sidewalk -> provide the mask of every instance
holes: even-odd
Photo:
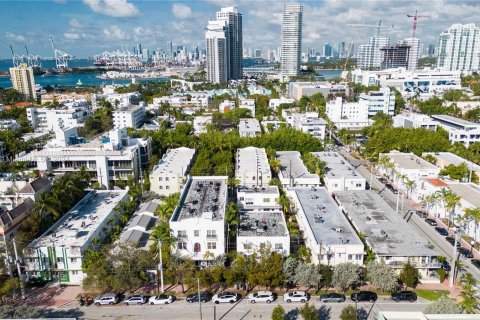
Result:
[[[46,287],[36,290],[32,293],[28,295],[25,303],[32,306],[41,307],[58,307],[71,301],[75,300],[79,294],[83,291],[81,286],[67,286],[51,285],[47,285]]]

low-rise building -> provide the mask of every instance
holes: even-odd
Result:
[[[240,136],[241,137],[254,137],[257,135],[261,134],[261,129],[260,124],[258,120],[253,118],[241,118],[239,122],[238,128]]]
[[[380,172],[391,179],[397,187],[405,192],[407,196],[417,201],[421,201],[421,195],[418,189],[421,185],[423,179],[430,178],[437,178],[441,169],[412,153],[403,153],[396,151],[392,151],[389,153],[380,153],[379,158],[386,157],[389,162],[393,164],[393,168],[385,165],[379,167]]]
[[[348,85],[334,84],[327,82],[290,82],[288,88],[288,93],[289,97],[294,99],[298,101],[304,96],[311,96],[315,94],[320,93],[326,98],[330,95],[344,95],[349,96],[350,92]]]
[[[167,104],[174,108],[178,108],[193,107],[197,109],[200,108],[208,108],[212,98],[211,94],[204,92],[187,92],[185,93],[176,93],[170,96],[159,97],[157,98],[153,98],[153,103],[155,106],[159,106]]]
[[[309,172],[307,168],[302,161],[300,152],[296,151],[276,151],[276,157],[280,162],[280,166],[278,174],[279,179],[283,187],[304,186],[320,186],[321,184],[320,178],[317,174],[313,174]]]
[[[280,194],[277,186],[261,186],[263,187],[251,186],[248,187],[244,186],[240,186],[237,190],[237,205],[240,210],[254,210],[262,208],[269,208],[279,210],[281,210],[281,206],[279,203]]]
[[[120,242],[131,243],[147,251],[154,242],[150,238],[150,236],[152,229],[158,221],[158,217],[154,213],[156,209],[162,202],[158,200],[153,200],[146,203],[141,204],[140,208],[134,213],[129,221],[120,235],[119,240]]]
[[[207,131],[207,126],[211,124],[212,124],[212,116],[210,115],[206,115],[202,116],[195,116],[193,122],[194,129],[194,133],[198,135],[199,134],[208,132]]]
[[[32,128],[37,132],[44,132],[53,131],[60,129],[83,126],[86,118],[92,114],[90,106],[84,101],[77,101],[58,108],[26,108],[27,119],[31,128]]]
[[[15,235],[18,228],[22,223],[30,214],[33,210],[35,204],[33,200],[28,198],[22,202],[11,209],[6,209],[0,208],[0,242],[2,245],[2,247],[12,240]],[[5,254],[2,251],[1,255]]]
[[[139,128],[143,125],[146,115],[145,104],[141,101],[139,105],[133,105],[122,107],[118,109],[113,111],[112,115],[114,128],[118,129],[125,128],[131,128],[135,129]]]
[[[325,174],[323,178],[327,190],[332,193],[337,191],[360,190],[366,190],[366,179],[357,172],[343,157],[339,152],[314,152],[313,155],[325,163]]]
[[[449,133],[449,140],[452,144],[458,142],[463,144],[467,147],[476,142],[480,142],[480,124],[470,121],[448,115],[432,115],[431,117],[435,122]]]
[[[288,197],[292,200],[300,228],[303,232],[305,240],[305,244],[311,251],[312,262],[316,264],[335,265],[350,262],[359,265],[363,265],[364,249],[364,245],[354,230],[345,217],[340,211],[328,191],[324,188],[310,187],[312,188],[288,188],[287,193]]]
[[[295,99],[291,98],[287,98],[282,96],[278,99],[270,99],[269,102],[269,108],[273,110],[277,110],[281,104],[291,104],[295,102]]]
[[[90,192],[41,236],[30,243],[24,250],[25,269],[28,278],[38,278],[48,281],[57,281],[61,284],[74,285],[81,285],[85,275],[82,270],[82,262],[85,251],[98,240],[102,240],[110,234],[112,226],[108,220],[118,221],[119,215],[115,209],[118,204],[128,200],[127,191],[121,190],[99,190]]]
[[[263,186],[268,185],[272,177],[269,163],[265,148],[247,147],[245,148],[241,148],[237,150],[236,163],[235,177],[239,182],[240,185],[245,186]]]
[[[13,131],[21,129],[21,125],[14,119],[2,119],[4,120],[0,120],[0,130],[11,130]]]
[[[325,139],[325,135],[327,124],[327,122],[323,119],[319,117],[317,112],[295,113],[288,110],[282,110],[282,115],[286,120],[287,124],[291,126],[296,129],[309,134],[321,140]]]
[[[219,112],[224,113],[226,113],[234,109],[235,109],[235,101],[229,100],[225,100],[219,104]]]
[[[86,92],[78,92],[80,93],[72,92],[53,92],[51,93],[45,93],[41,95],[41,104],[53,103],[58,102],[56,103],[62,104],[66,102],[83,101],[91,101],[92,95],[92,93]]]
[[[443,169],[451,165],[458,166],[464,163],[473,176],[474,173],[480,180],[480,166],[468,160],[461,157],[450,152],[427,152],[422,154],[422,157],[429,155],[433,156],[435,159],[435,165]]]
[[[439,255],[428,242],[413,229],[402,217],[395,212],[379,194],[372,190],[366,190],[362,191],[347,191],[337,192],[333,195],[343,213],[348,217],[356,231],[364,235],[366,244],[373,252],[377,261],[381,261],[400,272],[401,268],[408,262],[418,269],[422,283],[438,283],[439,279],[436,276],[436,271],[441,267],[436,258]]]
[[[395,114],[395,94],[387,87],[381,88],[377,91],[369,91],[366,93],[361,93],[358,99],[360,104],[366,104],[368,109],[368,116],[375,116],[378,112],[382,112],[387,115],[392,116]]]
[[[336,128],[340,129],[344,128],[349,129],[359,129],[370,125],[374,122],[368,118],[369,114],[369,109],[368,105],[365,101],[361,102],[344,102],[342,97],[338,97],[334,100],[328,101],[326,105],[326,114],[329,119],[333,122]]]
[[[206,265],[216,257],[225,253],[225,231],[226,227],[225,220],[225,214],[227,199],[227,181],[228,177],[218,176],[192,176],[188,181],[184,188],[177,206],[170,220],[170,228],[173,236],[176,240],[175,246],[171,251],[184,257],[192,259],[201,265]]]
[[[255,117],[255,110],[256,112],[255,105],[255,99],[239,99],[239,108],[242,108],[250,110],[252,118],[253,117]]]
[[[420,129],[418,128],[434,131],[437,129],[437,124],[430,116],[422,114],[410,112],[406,112],[397,115],[392,118],[393,122],[393,127]]]
[[[195,154],[195,149],[191,149],[182,147],[181,148],[171,149],[167,150],[163,157],[153,169],[149,176],[150,184],[150,190],[162,196],[167,196],[181,191],[186,181],[187,174],[193,162]]]

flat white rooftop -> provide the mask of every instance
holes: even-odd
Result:
[[[432,170],[439,169],[439,168],[412,153],[407,153],[395,152],[391,151],[393,152],[381,154],[386,156],[400,168],[403,169],[412,170],[416,169],[420,170],[424,170],[428,169]]]
[[[468,167],[468,169],[473,171],[480,172],[480,166],[472,162],[452,153],[448,152],[429,152],[421,154],[424,156],[427,155],[431,155],[438,159],[441,159],[457,166],[463,163]]]
[[[261,132],[260,124],[258,120],[256,119],[251,119],[247,118],[249,119],[240,119],[239,124],[239,131],[244,132]]]
[[[40,237],[30,243],[28,247],[33,248],[45,247],[47,246],[82,247],[91,237],[95,231],[110,214],[117,204],[121,202],[128,193],[124,190],[95,190],[90,192],[84,197],[67,213]]]
[[[279,191],[277,186],[255,186],[249,187],[245,186],[241,186],[237,188],[238,192],[249,193],[254,193],[271,194],[275,194],[279,195]]]
[[[280,169],[282,174],[284,178],[291,178],[295,179],[302,178],[310,178],[315,179],[313,178],[319,179],[319,176],[316,174],[311,174],[306,167],[302,161],[300,152],[296,151],[276,151],[276,157],[280,162]]]
[[[284,221],[283,212],[279,210],[273,211],[240,211],[239,216],[238,237],[274,237],[287,236],[289,235],[285,220]]]
[[[475,128],[480,128],[480,124],[476,123],[466,120],[448,115],[430,115],[433,119],[438,121],[443,124],[453,126],[459,128],[457,129]]]
[[[410,257],[419,257],[424,256],[429,257],[436,256],[439,254],[428,246],[428,242],[422,237],[398,214],[374,191],[366,190],[348,191],[337,192],[333,195],[345,212],[358,232],[363,233],[367,242],[377,256]]]
[[[448,186],[449,189],[456,194],[473,205],[478,208],[480,208],[480,186],[472,183],[449,183]]]
[[[361,244],[362,242],[347,219],[338,207],[326,189],[318,187],[314,188],[300,187],[296,187],[287,189],[296,193],[302,209],[305,214],[310,227],[315,237],[317,244]]]
[[[248,147],[244,148],[238,149],[237,153],[236,166],[236,170],[237,174],[247,173],[258,172],[259,175],[264,175],[271,174],[268,159],[266,152],[264,148]]]
[[[153,169],[150,175],[173,174],[177,174],[181,176],[185,175],[190,165],[195,154],[195,149],[191,149],[183,147],[179,148],[169,149],[163,157]]]
[[[330,179],[340,179],[344,178],[349,179],[364,179],[362,176],[358,174],[354,168],[337,152],[313,152],[312,154],[322,161],[326,162],[326,177]]]

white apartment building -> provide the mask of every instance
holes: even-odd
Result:
[[[286,120],[287,124],[291,126],[296,129],[309,134],[321,140],[324,140],[327,124],[325,120],[319,117],[317,112],[313,112],[299,113],[291,112],[287,109],[282,110],[282,115]]]
[[[389,45],[391,40],[387,37],[374,36],[376,37],[370,37],[367,44],[360,45],[358,51],[357,56],[358,64],[359,68],[366,69],[378,69],[381,67],[382,59],[382,53],[380,49]]]
[[[386,168],[379,166],[380,172],[391,179],[397,187],[405,192],[408,196],[416,201],[421,201],[421,196],[418,191],[422,183],[422,180],[428,178],[437,178],[440,171],[440,168],[428,162],[412,153],[403,153],[396,151],[392,151],[389,153],[381,153],[378,158],[386,157],[394,165],[393,169]],[[413,186],[407,186],[407,181],[413,181]]]
[[[290,239],[285,219],[279,201],[280,194],[277,186],[267,186],[263,187],[239,187],[237,193],[237,205],[239,208],[239,222],[237,237],[237,252],[242,253],[248,256],[254,253],[258,253],[262,247],[268,247],[273,251],[280,253],[284,256],[288,256],[290,252]]]
[[[347,216],[356,231],[365,235],[365,243],[375,254],[376,261],[381,261],[400,272],[401,268],[408,262],[418,269],[422,283],[438,283],[439,280],[435,270],[442,268],[436,259],[439,254],[429,247],[429,242],[421,236],[404,220],[390,206],[379,194],[371,190],[365,190],[363,191],[343,191],[334,193],[334,197],[339,206],[340,210]]]
[[[206,265],[216,257],[225,253],[226,228],[225,221],[225,212],[227,200],[227,181],[228,177],[224,176],[207,177],[203,176],[194,176],[189,179],[182,193],[178,204],[170,220],[170,228],[172,232],[172,236],[176,238],[175,248],[172,249],[172,252],[196,261],[199,265]]]
[[[448,28],[448,30],[440,34],[437,52],[438,57],[437,66],[440,69],[447,71],[457,70],[462,71],[475,71],[479,69],[480,42],[480,28],[473,23],[469,24],[454,24]]]
[[[313,264],[322,264],[334,266],[343,263],[349,262],[359,265],[363,265],[364,251],[364,245],[348,221],[339,209],[327,190],[324,188],[288,188],[287,194],[297,212],[297,218],[300,228],[303,232],[305,240],[305,244],[310,250]]]
[[[258,120],[253,118],[241,118],[239,122],[238,128],[240,137],[254,137],[262,133],[261,129],[260,124]]]
[[[143,124],[146,116],[145,103],[141,101],[139,105],[131,105],[127,107],[122,107],[116,110],[114,110],[112,114],[113,118],[113,124],[115,129],[127,128],[131,128],[135,129],[140,128]]]
[[[431,117],[437,124],[439,126],[448,131],[449,135],[449,140],[452,144],[456,142],[462,143],[467,147],[472,144],[476,142],[480,141],[480,124],[470,121],[448,115],[432,115]]]
[[[288,3],[284,4],[282,20],[282,37],[281,60],[281,74],[286,77],[295,76],[299,75],[300,71],[300,60],[301,56],[302,34],[303,5],[296,3]]]
[[[268,159],[266,152],[264,148],[251,147],[241,148],[237,150],[236,163],[235,178],[238,179],[240,185],[245,186],[268,186],[272,176]]]
[[[228,63],[227,40],[226,35],[227,22],[224,20],[214,20],[208,22],[206,29],[206,59],[207,81],[214,83],[223,83],[228,81],[228,77],[227,73]]]
[[[235,109],[235,101],[225,100],[223,102],[219,104],[219,112],[224,113],[228,112],[234,109]]]
[[[359,103],[361,104],[365,103],[368,107],[368,116],[375,116],[378,112],[382,112],[387,115],[392,116],[395,114],[395,96],[393,92],[388,87],[384,87],[377,91],[370,91],[367,93],[361,93],[359,96]]]
[[[270,99],[269,102],[269,108],[273,110],[277,110],[280,105],[283,104],[290,104],[295,102],[295,99],[291,98],[287,98],[282,96],[278,99]]]
[[[419,128],[433,131],[437,131],[437,124],[430,116],[418,113],[409,112],[405,112],[392,117],[393,123],[393,127],[419,129]]]
[[[208,132],[207,131],[207,126],[211,124],[212,124],[212,116],[210,115],[204,115],[202,116],[195,116],[193,121],[194,133],[198,135],[199,134]]]
[[[409,51],[408,62],[407,69],[410,70],[416,70],[418,66],[418,58],[419,60],[421,54],[420,49],[420,40],[415,37],[405,38],[404,42],[410,46]]]
[[[288,86],[288,96],[298,101],[304,96],[311,96],[315,94],[320,93],[326,98],[330,95],[340,94],[348,96],[350,92],[348,85],[337,84],[333,84],[329,82],[290,82]]]
[[[28,162],[34,165],[36,169],[43,173],[48,171],[54,174],[61,174],[78,171],[81,167],[85,167],[90,174],[92,181],[98,182],[100,185],[110,189],[117,180],[127,180],[131,176],[136,182],[141,178],[143,168],[146,168],[148,161],[151,156],[151,138],[132,138],[128,137],[126,128],[109,131],[107,136],[101,137],[87,143],[70,144],[70,141],[78,141],[77,133],[70,130],[62,131],[57,131],[57,139],[54,140],[42,150],[35,150],[28,153],[21,153],[16,159],[16,161],[23,162]]]
[[[278,175],[282,185],[285,189],[287,187],[302,186],[320,186],[321,184],[320,177],[316,174],[311,174],[306,167],[302,161],[300,152],[296,151],[276,151],[276,157],[280,162],[280,169]]]
[[[120,203],[128,200],[127,190],[96,190],[89,193],[66,214],[61,218],[40,237],[30,243],[23,251],[24,256],[26,273],[28,278],[38,278],[48,281],[57,281],[61,284],[70,285],[81,285],[85,276],[82,270],[82,261],[85,251],[90,248],[95,239],[102,240],[111,232],[113,225],[108,225],[111,217],[117,222],[120,216],[114,209]]]
[[[155,98],[153,98],[153,104],[156,106],[160,106],[168,103],[171,107],[176,108],[194,107],[207,108],[211,101],[212,97],[213,96],[205,92],[185,92],[187,93],[177,94],[177,93],[170,96],[166,96]]]
[[[312,154],[320,160],[326,162],[325,173],[323,180],[328,191],[331,193],[339,191],[358,190],[366,190],[366,179],[357,172],[345,159],[339,152],[313,152]]]
[[[74,127],[81,127],[85,121],[86,118],[92,114],[92,111],[89,105],[84,101],[67,103],[64,107],[54,109],[52,108],[26,108],[27,119],[30,126],[37,132],[45,132],[54,131],[58,129],[62,129]]]
[[[250,110],[252,118],[253,117],[255,117],[255,110],[256,112],[255,105],[255,99],[239,99],[239,108],[242,108]]]
[[[338,97],[334,100],[328,101],[326,105],[326,114],[329,119],[334,123],[336,128],[339,129],[345,128],[350,129],[354,128],[359,129],[370,125],[374,122],[368,118],[369,112],[368,105],[364,99],[362,102],[344,102],[342,97]]]
[[[188,172],[193,162],[195,154],[195,149],[191,149],[182,147],[181,148],[171,149],[167,150],[163,157],[153,169],[149,176],[150,184],[150,190],[161,196],[167,196],[181,191],[186,181]]]
[[[24,63],[22,63],[17,67],[13,67],[9,69],[11,79],[13,88],[22,94],[28,99],[34,100],[36,97],[35,81],[33,72],[33,68],[28,66]]]

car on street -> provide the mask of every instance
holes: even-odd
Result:
[[[447,236],[445,239],[453,246],[455,245],[455,238],[451,236]],[[461,245],[460,241],[457,241],[456,246],[458,247],[462,246]]]
[[[190,303],[198,302],[200,301],[204,303],[210,300],[211,300],[212,296],[210,293],[205,292],[201,292],[200,295],[197,293],[188,295],[186,298],[186,301]]]
[[[420,210],[416,210],[416,214],[421,218],[427,218],[428,215],[426,211]]]
[[[448,232],[445,228],[439,227],[435,227],[436,233],[437,231],[440,235],[444,236],[448,236]]]
[[[425,221],[425,222],[431,226],[437,226],[437,224],[435,220],[430,218],[426,218]]]
[[[147,302],[146,299],[146,297],[142,295],[133,295],[124,300],[124,304],[127,305],[141,305]]]
[[[473,255],[470,249],[462,248],[464,247],[461,247],[457,248],[457,249],[460,254],[461,255],[465,257],[466,258],[473,258]]]
[[[377,295],[375,292],[369,291],[358,291],[360,292],[353,293],[351,296],[351,300],[357,302],[365,301],[374,302],[377,300]]]
[[[98,306],[101,305],[113,305],[119,302],[120,300],[120,298],[118,294],[112,293],[106,293],[94,299],[94,304]]]
[[[310,295],[306,292],[302,291],[294,291],[286,293],[283,297],[285,302],[286,301],[287,303],[294,302],[300,302],[304,303],[308,301],[310,299]]]
[[[274,293],[270,291],[260,291],[253,293],[249,294],[248,299],[248,300],[251,303],[262,302],[270,303],[274,301],[275,301],[276,297]]]
[[[241,297],[241,295],[237,293],[227,292],[222,292],[224,293],[219,293],[214,295],[212,298],[212,302],[216,304],[223,303],[234,303],[238,301]]]
[[[330,302],[335,302],[340,303],[345,301],[346,299],[345,295],[337,293],[329,293],[327,294],[321,295],[319,299],[320,299],[320,301],[325,303]]]
[[[168,304],[172,303],[175,299],[175,297],[171,295],[156,295],[158,296],[153,296],[149,298],[148,302],[150,305],[163,304]]]
[[[480,259],[474,259],[470,260],[471,262],[476,268],[480,270]]]
[[[411,291],[398,291],[400,292],[395,292],[391,294],[391,299],[396,302],[405,301],[415,302],[417,300],[417,296],[415,292]]]
[[[449,263],[446,261],[445,261],[441,264],[441,268],[448,272],[451,271],[451,267]]]

